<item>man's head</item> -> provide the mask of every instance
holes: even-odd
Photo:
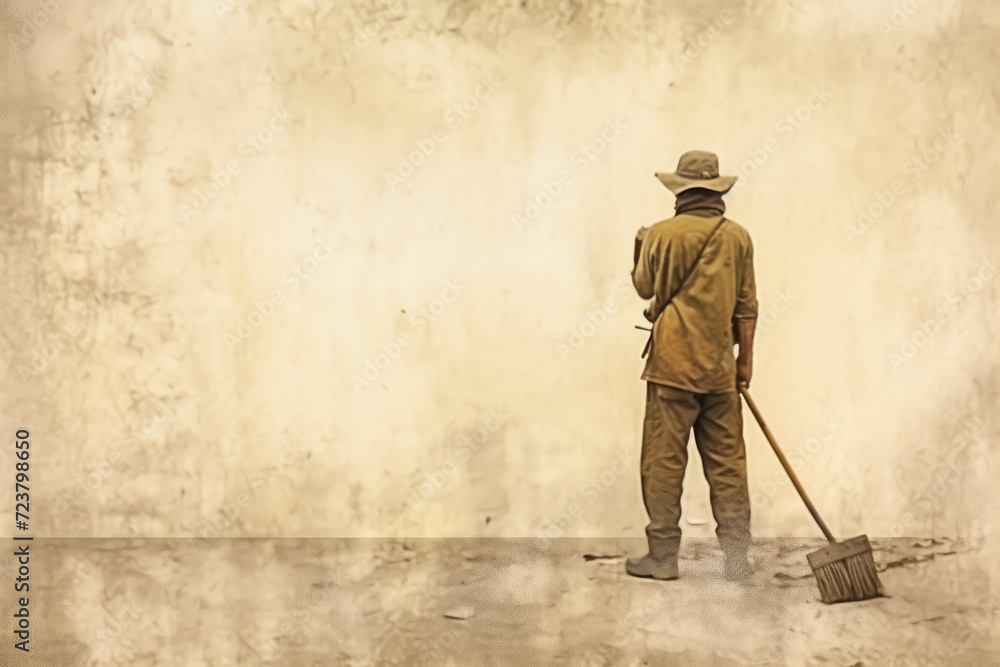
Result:
[[[676,172],[672,173],[657,172],[655,176],[669,189],[676,195],[694,188],[701,188],[719,193],[726,193],[733,187],[737,180],[737,176],[720,176],[717,156],[713,153],[705,151],[693,150],[682,154],[679,160]]]

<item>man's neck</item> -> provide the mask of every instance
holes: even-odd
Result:
[[[720,193],[700,188],[695,188],[678,194],[675,206],[675,215],[687,214],[702,217],[713,217],[725,214],[725,204]]]

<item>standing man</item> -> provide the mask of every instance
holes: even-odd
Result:
[[[651,300],[644,314],[652,324],[645,369],[641,377],[648,384],[641,453],[641,483],[644,502],[650,521],[646,529],[649,551],[645,557],[627,560],[626,570],[631,576],[665,579],[677,579],[682,485],[688,458],[688,437],[692,427],[710,490],[710,498],[727,577],[736,580],[749,576],[750,509],[738,382],[749,384],[752,371],[752,346],[758,309],[753,263],[753,246],[747,229],[724,217],[723,195],[731,189],[738,178],[719,175],[718,158],[711,152],[691,151],[681,156],[675,173],[656,173],[657,178],[676,195],[675,216],[637,232],[632,281],[640,297]],[[739,344],[738,358],[733,355],[733,344]]]

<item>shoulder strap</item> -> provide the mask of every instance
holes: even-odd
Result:
[[[700,260],[708,246],[718,231],[727,220],[723,215],[720,220],[714,227],[696,256],[689,270],[678,286],[664,304],[664,309],[680,292],[684,287],[689,279],[694,273]]]
[[[700,260],[711,241],[722,226],[727,221],[723,215],[720,220],[714,227],[693,261],[690,268],[678,286],[664,303],[660,309],[660,314],[685,286],[690,278],[694,273]]]
[[[708,246],[716,234],[726,221],[725,216],[722,216],[710,233],[695,258],[687,273],[667,300],[660,306],[659,311],[653,321],[654,325],[660,315],[685,286],[690,278],[694,273],[700,260]],[[650,350],[653,338],[653,333],[651,329],[649,338],[641,356],[644,358]]]

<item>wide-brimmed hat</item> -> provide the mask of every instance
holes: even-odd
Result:
[[[717,156],[713,153],[706,151],[694,150],[682,154],[679,159],[676,173],[655,173],[656,177],[670,190],[676,195],[693,188],[703,188],[722,193],[728,192],[735,184],[738,177],[734,176],[720,176]]]

